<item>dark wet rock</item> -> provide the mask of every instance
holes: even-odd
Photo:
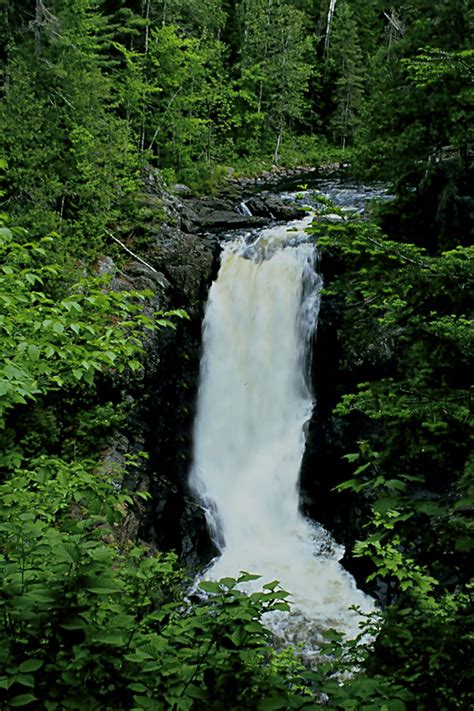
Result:
[[[162,225],[151,231],[153,241],[147,251],[147,255],[157,269],[163,271],[171,284],[176,289],[182,294],[185,302],[194,304],[208,284],[213,262],[213,247],[196,235],[185,233],[172,226]]]
[[[221,210],[217,210],[204,215],[201,224],[202,229],[209,230],[221,230],[238,229],[246,227],[252,227],[254,228],[264,226],[269,222],[263,217],[242,215],[237,212],[233,212]]]
[[[210,538],[204,513],[201,507],[191,495],[187,495],[181,519],[181,545],[182,555],[188,566],[192,570],[196,572],[202,569],[203,565],[212,559],[218,552],[214,546]]]
[[[192,190],[187,185],[183,184],[176,184],[171,187],[171,191],[176,194],[186,197],[192,195]]]
[[[127,267],[127,274],[130,279],[132,279],[136,286],[143,290],[150,289],[156,291],[157,290],[166,290],[171,286],[162,273],[139,262],[131,262]]]
[[[273,194],[264,192],[245,201],[246,205],[253,215],[261,216],[268,219],[280,221],[288,221],[304,217],[306,213],[303,207],[296,204],[285,201]]]
[[[273,166],[271,170],[262,172],[257,177],[243,178],[239,178],[231,177],[227,179],[227,187],[230,188],[236,186],[241,190],[251,193],[259,189],[271,190],[278,189],[285,189],[285,184],[289,181],[296,181],[305,182],[321,172],[326,172],[325,169],[318,168],[311,166],[300,166],[293,168],[285,168],[278,166]],[[340,168],[339,164],[334,164],[327,167],[327,172],[331,173]]]
[[[129,452],[129,440],[123,433],[119,433],[102,454],[100,469],[100,474],[107,474],[108,476],[116,474],[118,479],[121,479],[120,474],[124,468],[127,453]]]
[[[330,213],[314,217],[315,221],[330,222],[334,223],[338,222],[342,222],[345,221],[346,217],[342,215],[335,213]]]
[[[195,508],[187,490],[187,477],[191,462],[191,434],[198,379],[202,315],[205,301],[214,266],[216,244],[215,240],[183,232],[173,225],[161,224],[150,228],[147,247],[140,254],[157,272],[151,271],[139,262],[130,262],[124,265],[124,276],[132,288],[152,288],[153,296],[147,303],[145,310],[150,317],[161,316],[161,311],[177,308],[186,308],[189,319],[174,319],[175,329],[163,328],[147,338],[143,380],[129,390],[133,405],[128,434],[131,451],[137,452],[141,450],[148,454],[148,459],[141,459],[133,481],[128,482],[132,489],[145,486],[152,499],[137,512],[138,535],[162,550],[173,549],[183,554],[183,531],[187,525],[181,520],[189,521]],[[186,534],[189,539],[193,525],[198,531],[200,520],[198,511],[195,520]]]
[[[193,234],[201,230],[201,226],[202,220],[199,214],[190,206],[186,205],[181,208],[179,214],[178,222],[177,223],[180,229],[189,234]]]
[[[239,210],[240,201],[237,196],[234,200],[225,195],[221,198],[213,198],[191,199],[178,205],[179,216],[177,222],[180,228],[187,233],[196,234],[249,227],[258,227],[267,224],[268,220],[261,217],[250,215],[243,215]]]
[[[144,303],[144,313],[152,319],[162,318],[162,311],[185,308],[190,318],[174,318],[175,328],[164,327],[153,333],[144,333],[143,373],[137,378],[130,373],[112,374],[107,388],[112,391],[114,400],[130,403],[130,413],[126,427],[114,438],[102,459],[102,468],[128,471],[125,484],[130,490],[147,491],[152,497],[129,512],[117,535],[123,541],[138,537],[163,550],[174,549],[185,556],[190,555],[190,541],[200,527],[205,531],[202,514],[187,490],[187,478],[191,462],[191,435],[198,379],[203,309],[209,285],[215,271],[219,245],[216,236],[205,232],[199,235],[179,228],[187,214],[190,225],[202,222],[193,213],[192,200],[168,193],[157,175],[149,172],[145,181],[147,192],[142,202],[146,209],[143,225],[128,236],[120,234],[123,259],[114,261],[109,255],[102,256],[96,267],[98,273],[111,275],[110,289],[147,290],[152,294]],[[136,466],[126,467],[130,455],[136,457]]]
[[[210,233],[205,233],[200,235],[200,239],[203,244],[215,254],[216,252],[220,250],[220,245],[219,238],[216,234]]]

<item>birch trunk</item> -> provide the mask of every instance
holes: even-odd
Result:
[[[41,53],[41,31],[43,20],[44,9],[44,5],[43,0],[36,0],[35,15],[35,54],[38,58]]]
[[[325,43],[324,47],[326,52],[328,51],[330,42],[330,37],[332,21],[334,14],[336,4],[336,0],[330,0],[328,9],[326,29]]]

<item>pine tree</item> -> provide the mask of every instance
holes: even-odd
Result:
[[[363,69],[363,60],[358,37],[358,26],[352,11],[348,3],[344,2],[338,5],[335,15],[333,24],[331,42],[329,46],[329,57],[335,77],[334,99],[336,107],[331,119],[331,127],[335,138],[341,143],[343,148],[353,141],[358,122],[359,111],[362,99],[364,82]]]
[[[100,233],[107,221],[112,220],[120,202],[134,186],[136,167],[129,128],[116,110],[116,97],[110,67],[108,48],[110,41],[106,19],[99,13],[99,3],[94,0],[50,0],[29,6],[29,12],[18,29],[12,28],[10,51],[4,71],[5,76],[4,99],[0,112],[0,150],[9,163],[7,190],[10,210],[34,231],[42,232],[52,229],[63,231],[68,227],[86,234]]]

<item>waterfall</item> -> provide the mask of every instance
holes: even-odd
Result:
[[[242,570],[262,575],[261,584],[278,579],[283,587],[292,593],[293,609],[291,619],[314,636],[331,625],[352,636],[358,633],[358,615],[347,608],[358,603],[365,611],[372,608],[372,602],[357,589],[352,578],[338,563],[343,551],[321,527],[306,520],[300,512],[298,479],[305,445],[305,430],[313,409],[313,399],[308,378],[312,339],[318,316],[321,280],[314,270],[315,250],[304,231],[311,218],[285,226],[262,230],[253,245],[247,245],[243,237],[225,246],[217,279],[210,289],[203,329],[203,352],[194,439],[194,462],[189,483],[203,506],[211,534],[220,553],[203,576],[208,579],[239,575]],[[291,626],[282,612],[274,625],[283,636]]]
[[[247,204],[245,200],[244,200],[239,203],[237,210],[240,214],[244,216],[252,216],[252,213]]]

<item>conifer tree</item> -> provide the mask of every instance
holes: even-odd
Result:
[[[28,14],[20,31],[13,34],[11,50],[6,64],[4,98],[0,112],[0,150],[9,163],[7,190],[10,209],[34,231],[62,230],[73,223],[80,232],[100,232],[107,221],[112,219],[119,202],[133,186],[135,164],[128,127],[115,110],[116,102],[107,51],[109,40],[106,23],[95,0],[51,0],[41,4],[40,16],[31,5],[29,17],[35,17],[40,26],[28,21]]]
[[[344,2],[338,5],[335,15],[332,30],[331,45],[328,45],[329,51],[329,59],[333,68],[335,79],[334,99],[336,107],[331,119],[331,127],[335,137],[345,149],[347,143],[352,143],[357,126],[359,111],[363,94],[363,61],[358,36],[358,26],[351,8],[348,3]]]

